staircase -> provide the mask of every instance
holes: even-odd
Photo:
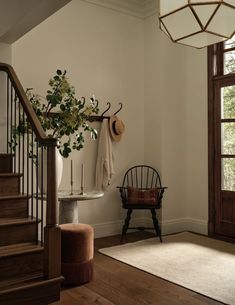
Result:
[[[56,223],[57,206],[56,187],[55,153],[56,141],[52,139],[47,139],[33,110],[25,95],[12,67],[0,63],[0,70],[6,73],[6,85],[7,121],[5,130],[7,139],[5,151],[0,154],[0,305],[45,305],[60,300],[60,286],[62,278],[60,274],[60,230]],[[39,181],[39,170],[38,159],[40,150],[47,149],[47,181],[51,181],[47,194],[41,194],[38,187]],[[27,129],[27,133],[17,144],[17,148],[8,147],[14,133],[13,131],[22,118],[31,125]],[[28,153],[32,148],[35,161]]]

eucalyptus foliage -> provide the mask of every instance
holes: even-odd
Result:
[[[26,93],[33,108],[42,126],[48,137],[58,139],[58,148],[62,156],[66,158],[68,157],[72,150],[79,150],[83,148],[84,144],[84,132],[89,132],[92,139],[97,139],[97,131],[87,123],[91,115],[98,113],[98,102],[92,96],[88,105],[86,105],[85,98],[77,98],[75,95],[75,88],[69,84],[68,79],[66,76],[66,71],[57,70],[55,76],[49,80],[49,84],[50,88],[48,89],[45,98],[34,93],[33,93],[32,89],[27,89]],[[13,141],[15,141],[17,136],[25,133],[28,128],[26,123],[21,120],[16,129]]]

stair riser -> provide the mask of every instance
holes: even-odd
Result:
[[[43,305],[51,303],[59,300],[60,298],[60,283],[62,282],[58,281],[53,283],[47,283],[45,280],[45,285],[36,286],[16,291],[14,291],[4,294],[0,295],[0,304],[7,305]]]
[[[27,253],[19,255],[7,257],[2,258],[0,261],[0,269],[1,271],[0,276],[0,280],[3,280],[12,277],[20,275],[26,275],[41,271],[43,266],[43,252],[41,251],[31,253]]]
[[[0,200],[0,218],[26,218],[28,215],[28,209],[27,198],[23,198],[19,199],[10,199]]]
[[[0,246],[4,246],[13,244],[18,243],[28,242],[32,242],[36,240],[36,224],[34,223],[28,223],[30,224],[18,225],[14,225],[0,226]]]
[[[10,194],[15,195],[19,194],[20,190],[20,177],[0,177],[0,195]]]
[[[13,161],[12,163],[13,156],[11,155],[0,154],[0,173],[12,173],[12,165]]]

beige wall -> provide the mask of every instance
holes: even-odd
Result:
[[[164,233],[185,230],[207,233],[207,137],[206,52],[171,43],[158,28],[156,15],[143,20],[87,3],[74,0],[69,4],[22,38],[13,45],[13,64],[25,87],[34,87],[35,91],[45,95],[48,79],[57,68],[67,69],[72,82],[80,95],[89,96],[94,93],[100,101],[101,112],[105,108],[107,100],[112,102],[114,112],[120,101],[124,103],[124,107],[120,115],[126,125],[126,131],[121,142],[113,145],[115,160],[115,176],[109,189],[101,200],[79,203],[79,220],[95,225],[97,236],[106,235],[119,232],[122,221],[123,213],[120,204],[119,195],[115,187],[120,183],[123,174],[128,167],[137,163],[145,162],[159,169],[164,185],[169,186],[163,201],[162,219]],[[91,142],[88,138],[85,149],[72,155],[75,165],[75,184],[80,185],[80,165],[84,162],[86,170],[86,183],[89,188],[93,186],[93,181],[97,147],[97,142]],[[64,173],[61,189],[69,189],[69,160],[64,161]],[[137,222],[150,222],[148,214],[135,213]],[[99,122],[93,124],[99,129]]]
[[[208,210],[208,142],[207,138],[208,134],[207,105],[207,53],[206,49],[198,50],[191,48],[187,48],[186,61],[187,64],[186,71],[187,84],[186,89],[186,122],[187,126],[186,131],[187,146],[186,151],[186,182],[187,198],[186,203],[188,208],[187,215],[195,221],[194,226],[198,220],[198,226],[201,226],[203,232],[207,232]]]
[[[4,63],[8,63],[11,64],[12,56],[12,49],[11,45],[4,43],[0,43],[0,62]]]
[[[115,175],[111,185],[103,198],[96,201],[83,202],[79,204],[79,219],[84,222],[94,224],[98,235],[103,235],[119,232],[123,217],[123,213],[118,193],[116,186],[120,184],[123,174],[128,167],[143,161],[144,155],[144,148],[143,144],[144,132],[144,60],[143,21],[139,19],[110,10],[80,1],[75,0],[27,34],[13,45],[13,65],[24,87],[33,87],[36,92],[45,95],[48,79],[56,69],[67,69],[69,78],[77,90],[78,95],[89,97],[94,93],[100,102],[100,112],[105,109],[108,101],[112,103],[111,115],[119,108],[118,102],[123,102],[124,106],[120,116],[125,123],[126,130],[121,143],[114,143],[113,148],[115,159]],[[85,148],[81,151],[73,153],[75,173],[75,188],[80,186],[80,171],[81,163],[85,163],[86,186],[92,188],[94,180],[94,172],[97,148],[97,143],[87,139]],[[65,160],[63,180],[60,189],[69,189],[70,165],[70,160]],[[92,123],[98,129],[101,123]],[[136,213],[136,218],[140,217],[142,213]]]
[[[156,25],[157,15],[145,19],[145,149],[145,161],[159,168],[164,185],[168,186],[163,203],[162,213],[163,231],[167,233],[190,229],[203,233],[207,233],[207,211],[208,207],[207,188],[207,76],[206,50],[197,50],[177,44],[173,44],[159,29]]]

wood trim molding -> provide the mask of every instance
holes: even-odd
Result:
[[[80,0],[82,1],[96,5],[100,6],[126,14],[132,16],[142,19],[144,19],[148,17],[157,13],[157,1],[155,0]]]
[[[165,235],[185,231],[189,231],[206,235],[208,235],[208,222],[209,221],[205,220],[186,217],[185,218],[166,220],[161,221],[162,231],[163,235]],[[95,238],[110,236],[120,234],[122,229],[123,224],[123,220],[117,220],[113,221],[104,223],[91,224],[94,229],[95,233]],[[131,221],[131,226],[142,226],[153,227],[152,219],[149,217],[141,217],[137,218],[133,218]]]

